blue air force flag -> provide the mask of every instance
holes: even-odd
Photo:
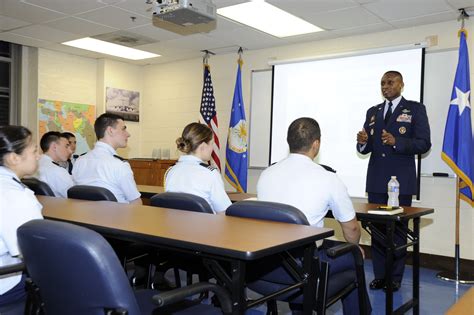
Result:
[[[459,58],[452,93],[445,130],[442,153],[442,159],[450,166],[460,179],[460,198],[474,206],[473,188],[474,176],[474,137],[471,124],[470,86],[468,48],[467,48],[465,31],[461,29],[460,36]]]
[[[225,169],[225,178],[238,192],[247,192],[247,170],[248,166],[247,157],[247,125],[242,94],[241,73],[241,61],[239,58],[235,88],[234,93],[227,141]]]

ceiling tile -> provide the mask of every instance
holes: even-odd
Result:
[[[14,29],[20,27],[25,26],[30,24],[30,23],[12,18],[7,16],[0,15],[0,31],[5,31]]]
[[[31,25],[11,31],[12,33],[37,39],[56,43],[60,43],[66,41],[77,39],[81,37],[80,35],[64,32],[47,26],[41,25]]]
[[[177,49],[182,49],[189,50],[198,51],[206,49],[211,50],[212,48],[216,48],[228,46],[231,46],[233,43],[227,39],[211,37],[203,34],[191,34],[193,35],[184,36],[178,39],[167,41],[166,44]]]
[[[99,8],[106,5],[95,0],[22,0],[23,2],[34,5],[51,10],[57,11],[63,13],[70,15],[72,14],[76,14],[88,11]]]
[[[153,12],[153,5],[151,4],[147,4],[147,0],[129,0],[125,1],[121,1],[115,4],[114,3],[114,7],[117,7],[140,15],[148,18],[152,18]]]
[[[399,20],[440,13],[454,10],[443,0],[400,0],[396,1],[390,0],[380,0],[379,2],[371,3],[364,5],[365,8],[387,21]]]
[[[177,34],[160,28],[156,27],[151,24],[147,24],[149,25],[140,26],[128,29],[127,32],[139,34],[156,40],[163,41],[173,39],[177,39],[182,37],[182,35]]]
[[[399,28],[402,28],[415,26],[435,23],[447,21],[452,20],[456,20],[459,15],[459,12],[446,12],[442,13],[423,16],[409,19],[393,21],[389,23]]]
[[[334,32],[332,31],[321,31],[323,32],[319,32],[307,34],[296,36],[286,37],[285,40],[288,43],[298,43],[309,42],[327,39],[335,37],[334,36]]]
[[[0,0],[0,14],[31,23],[41,23],[49,21],[55,19],[60,18],[65,16],[64,14],[46,9],[42,8],[22,2],[18,0]]]
[[[91,22],[80,18],[72,17],[68,17],[66,18],[60,19],[44,24],[44,25],[60,30],[68,32],[75,34],[79,34],[85,36],[92,36],[100,34],[113,32],[118,29]]]
[[[470,7],[474,7],[474,0],[447,0],[448,4],[449,4],[455,9],[465,8]]]
[[[248,27],[242,27],[226,32],[222,32],[218,31],[210,33],[207,36],[226,41],[233,45],[239,46],[243,47],[247,49],[256,49],[276,46],[279,45],[285,45],[286,41],[284,40]]]
[[[145,25],[151,23],[151,18],[146,18],[131,12],[112,6],[108,7],[102,8],[78,15],[78,17],[97,23],[111,27],[124,30],[135,27]],[[134,21],[131,17],[135,17]]]
[[[306,14],[303,18],[309,22],[314,24],[327,30],[332,30],[352,28],[361,27],[366,25],[370,25],[383,22],[382,20],[375,15],[368,11],[362,7],[352,7],[352,8],[333,11],[322,14]]]
[[[246,2],[248,2],[248,0],[220,0],[216,1],[213,1],[217,8],[221,8],[238,4]]]
[[[284,0],[268,0],[267,2],[278,7],[279,8],[300,17],[304,17],[302,15],[318,14],[330,11],[355,7],[360,5],[352,0],[319,0],[321,1],[309,0],[292,1]]]
[[[349,36],[354,35],[363,35],[371,33],[381,32],[388,31],[393,29],[395,28],[391,25],[387,23],[376,23],[378,24],[369,25],[355,28],[347,29],[337,30],[333,32],[336,36],[335,37]]]
[[[50,45],[51,43],[49,42],[40,40],[35,38],[27,37],[16,34],[15,34],[8,32],[2,32],[4,33],[0,33],[0,40],[27,46],[38,47],[46,47]]]

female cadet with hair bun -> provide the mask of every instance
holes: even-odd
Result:
[[[21,183],[20,179],[24,176],[34,174],[38,166],[39,155],[31,133],[27,128],[20,126],[0,126],[0,267],[21,262],[16,233],[19,226],[31,220],[43,218],[41,212],[42,206],[35,197],[33,192]],[[25,297],[24,277],[21,272],[0,277],[0,313],[13,314],[23,314],[24,308],[21,302]]]
[[[213,149],[213,133],[211,129],[204,124],[196,123],[190,123],[183,129],[182,136],[176,140],[178,150],[184,153],[179,159],[176,165],[169,169],[165,176],[165,191],[187,193],[199,196],[205,199],[209,204],[214,212],[218,212],[225,211],[231,202],[225,191],[223,181],[218,168],[208,165]]]

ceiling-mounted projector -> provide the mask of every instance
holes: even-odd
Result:
[[[179,34],[185,35],[202,32],[208,32],[216,28],[216,7],[211,0],[155,0],[153,3],[153,25]]]

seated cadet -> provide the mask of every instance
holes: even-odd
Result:
[[[66,162],[60,163],[58,163],[68,171],[68,173],[72,175],[72,171],[73,165],[75,161],[79,156],[80,155],[75,154],[77,142],[74,134],[70,132],[63,132],[62,134],[68,139],[70,147],[71,153],[69,157]]]
[[[121,116],[109,113],[104,113],[97,118],[94,125],[95,132],[98,140],[95,145],[94,149],[79,157],[74,164],[73,173],[74,182],[78,185],[87,185],[103,187],[111,191],[119,202],[124,203],[129,203],[142,204],[139,191],[137,189],[132,170],[128,162],[116,154],[116,149],[126,147],[128,139],[130,135],[126,129],[125,122]]]
[[[31,190],[21,183],[20,179],[24,176],[34,174],[37,168],[39,156],[36,145],[33,141],[31,132],[26,128],[19,126],[0,126],[0,267],[15,264],[21,262],[16,232],[18,227],[27,222],[34,219],[42,219],[41,211],[42,207]],[[20,302],[26,298],[24,275],[19,272],[0,277],[0,309],[7,314],[24,314],[24,306]]]
[[[177,149],[186,154],[180,157],[176,165],[170,168],[165,175],[165,191],[170,192],[178,192],[187,193],[199,196],[205,199],[209,204],[214,212],[218,212],[225,211],[231,202],[224,188],[224,184],[218,168],[208,165],[213,149],[213,133],[211,129],[204,124],[196,123],[191,123],[184,128],[181,137],[176,140]]]
[[[331,209],[334,217],[341,225],[344,237],[350,243],[358,244],[361,233],[359,225],[356,218],[354,209],[346,188],[336,174],[313,162],[319,151],[321,132],[318,124],[313,118],[299,118],[291,123],[288,130],[287,139],[290,150],[289,156],[263,171],[257,183],[257,196],[258,200],[284,203],[295,207],[304,213],[311,225],[319,227],[323,227],[326,213]],[[352,255],[348,254],[332,259],[327,256],[324,249],[333,246],[329,241],[323,241],[323,250],[319,250],[320,258],[330,264],[330,270],[329,281],[331,281],[331,274],[355,268]],[[343,299],[343,308],[344,314],[359,314],[359,306],[357,288]],[[370,310],[370,303],[367,296],[368,305]],[[289,307],[295,308],[294,304]]]
[[[67,191],[74,183],[71,176],[66,170],[58,164],[67,160],[71,153],[69,146],[69,141],[60,132],[50,131],[43,135],[40,141],[40,146],[43,152],[39,162],[38,178],[48,184],[54,193],[56,197],[67,198]]]

